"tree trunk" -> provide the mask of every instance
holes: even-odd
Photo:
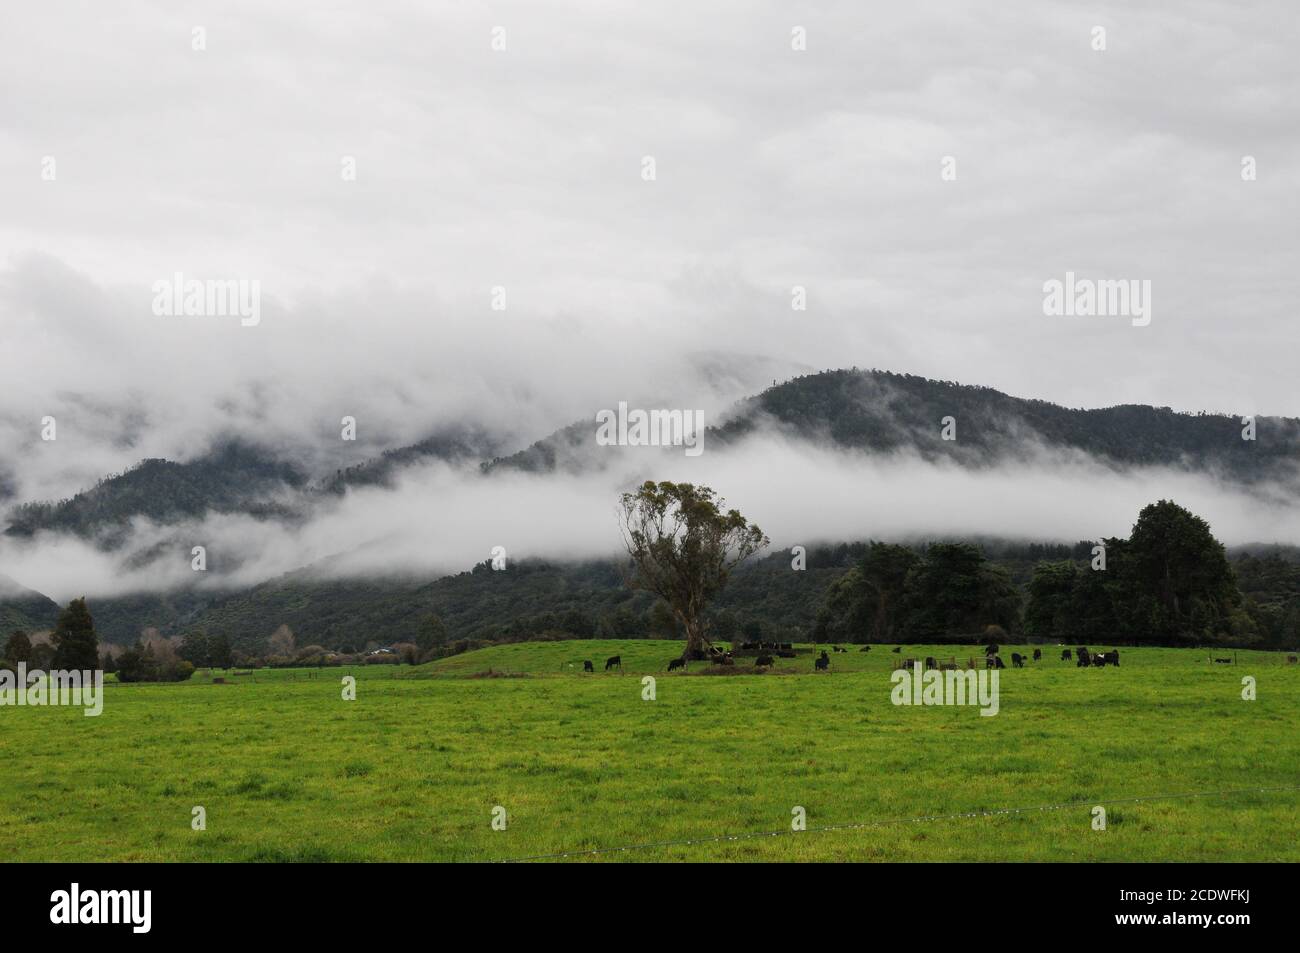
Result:
[[[704,625],[698,620],[687,620],[685,624],[687,642],[683,657],[689,660],[700,660],[706,657],[706,649],[710,643],[704,633]]]

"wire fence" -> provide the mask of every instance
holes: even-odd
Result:
[[[974,818],[1056,811],[1073,808],[1118,805],[1153,801],[1232,796],[1247,794],[1286,791],[1300,791],[1300,785],[1284,786],[1101,799],[1024,807],[971,811],[819,826],[800,830],[789,829],[747,832],[617,846],[566,851],[499,859],[497,863],[519,863],[631,852],[809,834],[831,833],[896,825],[948,821]]]

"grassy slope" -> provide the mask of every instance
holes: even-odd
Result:
[[[0,856],[25,860],[203,860],[292,859],[481,860],[789,828],[791,806],[806,807],[810,826],[871,823],[873,827],[601,855],[619,859],[1110,860],[1300,860],[1300,791],[1260,792],[1259,788],[1300,784],[1300,670],[1267,653],[1239,652],[1240,667],[1207,665],[1203,651],[1122,649],[1122,668],[1082,671],[1053,659],[1001,675],[1001,715],[982,719],[974,708],[897,708],[889,702],[891,652],[835,654],[830,675],[705,677],[661,674],[677,644],[609,641],[522,644],[483,650],[416,669],[359,668],[357,702],[339,700],[340,671],[259,673],[213,684],[108,686],[104,715],[91,719],[72,709],[1,709]],[[1117,798],[1244,789],[1253,794],[1112,804],[1105,833],[1091,830],[1090,804]],[[1066,809],[902,823],[891,819],[1082,802]],[[580,662],[621,653],[627,674],[581,675]],[[659,672],[656,701],[642,701],[640,672]],[[511,813],[507,832],[490,830],[490,811],[500,803]],[[1240,700],[1240,678],[1258,678],[1259,701]],[[191,806],[207,807],[208,830],[190,831]],[[811,655],[782,664],[791,671],[811,670]],[[532,677],[476,678],[489,668]]]

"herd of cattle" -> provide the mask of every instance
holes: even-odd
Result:
[[[1118,650],[1094,653],[1081,646],[1073,651],[1067,648],[1062,650],[1060,657],[1061,661],[1071,661],[1077,659],[1077,668],[1090,667],[1119,666],[1119,655]],[[985,667],[989,669],[1002,669],[1006,667],[999,653],[996,645],[989,645],[985,651]],[[924,669],[954,670],[959,667],[954,656],[946,661],[941,661],[933,657],[925,657],[924,662]],[[1011,653],[1012,667],[1023,668],[1026,662],[1032,661],[1036,662],[1042,659],[1042,650],[1035,648],[1031,658],[1016,652]],[[915,668],[919,660],[910,658],[902,661],[897,667],[907,669]],[[968,662],[968,668],[972,669],[978,667],[973,656]],[[901,652],[901,646],[892,651]]]
[[[741,644],[739,651],[743,653],[756,653],[754,667],[757,671],[775,665],[775,658],[797,658],[792,643],[754,642]],[[1077,668],[1092,667],[1119,666],[1119,651],[1091,652],[1087,647],[1079,646],[1074,650],[1063,648],[1060,661],[1076,661]],[[733,652],[711,645],[699,660],[711,665],[734,666],[735,660]],[[1002,670],[1005,666],[996,646],[991,644],[985,648],[985,668]],[[925,657],[924,669],[953,670],[959,668],[954,656],[944,661],[933,657]],[[814,660],[814,671],[829,671],[830,657],[824,648]],[[684,655],[669,661],[667,671],[686,670],[687,659]],[[1010,659],[1014,668],[1021,668],[1032,658],[1013,651]],[[621,656],[612,656],[606,660],[604,667],[605,672],[615,668],[622,672]],[[919,660],[908,657],[895,667],[907,669],[915,668]],[[583,662],[584,672],[595,672],[593,661],[587,660]],[[1033,662],[1042,660],[1042,650],[1035,648],[1032,655]],[[849,651],[836,645],[831,650],[837,654]],[[973,656],[968,663],[968,668],[976,668]],[[871,647],[865,644],[859,651],[868,653]],[[893,653],[901,653],[902,645],[893,649]]]

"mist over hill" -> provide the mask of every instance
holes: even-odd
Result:
[[[57,580],[56,598],[90,594],[99,628],[110,641],[131,641],[146,627],[173,635],[197,628],[252,646],[283,623],[318,645],[411,641],[432,614],[465,639],[536,637],[548,632],[654,634],[648,601],[623,590],[610,561],[619,546],[610,508],[619,491],[648,478],[687,478],[714,485],[772,532],[775,553],[737,578],[722,603],[787,632],[809,628],[827,587],[849,564],[820,550],[808,575],[778,572],[789,546],[839,540],[984,538],[986,546],[1075,546],[1062,541],[1123,531],[1140,503],[1167,492],[1206,510],[1228,543],[1300,543],[1295,503],[1300,419],[1256,417],[1254,440],[1242,440],[1243,420],[1234,415],[1143,406],[1073,409],[980,387],[854,367],[793,377],[738,402],[706,428],[701,461],[687,459],[680,448],[598,446],[594,413],[510,454],[504,433],[475,425],[437,427],[425,440],[385,450],[362,463],[324,473],[272,447],[233,438],[186,462],[149,459],[66,500],[17,502],[7,510],[0,567],[27,586],[25,575]],[[48,598],[15,582],[0,598],[0,628],[49,628],[57,606]],[[1260,585],[1265,598],[1288,598],[1290,549],[1240,555],[1270,560],[1272,581]],[[488,574],[480,561],[498,543],[510,550],[515,572]],[[204,573],[191,572],[191,547],[202,544],[210,561]],[[1030,564],[1006,557],[1020,585]]]
[[[1177,412],[1168,407],[1129,405],[1092,409],[1071,409],[1045,401],[1009,396],[994,389],[883,371],[852,368],[804,375],[771,387],[739,403],[723,420],[707,429],[706,443],[712,447],[733,445],[758,432],[776,432],[788,438],[875,454],[914,452],[927,461],[949,460],[965,466],[990,466],[1001,462],[1030,460],[1041,455],[1082,455],[1114,468],[1157,466],[1223,475],[1241,483],[1295,479],[1300,458],[1300,418],[1255,417],[1256,440],[1242,440],[1242,416],[1219,412]],[[593,438],[595,424],[580,420],[512,455],[492,461],[488,468],[511,467],[533,472],[578,471],[600,463]],[[943,420],[955,419],[956,439],[943,439]]]

